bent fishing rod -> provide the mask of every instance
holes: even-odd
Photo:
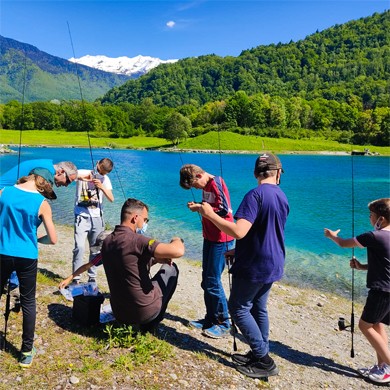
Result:
[[[79,74],[78,64],[76,60],[75,52],[69,22],[67,22],[69,36],[72,49],[73,57],[75,60],[76,74],[78,82],[80,96],[81,98],[81,105],[83,114],[84,126],[86,128],[89,148],[91,161],[92,163],[92,170],[95,171],[95,166],[92,152],[91,139],[90,141],[89,126],[87,125],[86,114],[86,109],[81,86],[81,82]]]
[[[91,143],[89,129],[87,125],[85,104],[82,91],[81,82],[79,74],[78,65],[77,61],[75,61],[76,71],[81,101],[83,112],[84,125],[87,130],[87,135],[90,153],[92,164],[92,169],[95,173],[95,166],[93,156]],[[125,201],[127,198],[124,189],[117,170],[114,163],[114,170],[116,174],[124,199]],[[74,47],[69,22],[67,22],[68,30],[73,54],[73,58],[76,59]],[[109,152],[111,161],[115,161],[111,158],[113,156],[109,148]],[[98,188],[96,188],[97,193],[98,195]]]
[[[76,60],[76,57],[70,27],[69,22],[67,22],[68,30],[72,49],[73,57],[75,60],[76,74],[78,82],[79,90],[81,101],[82,112],[83,114],[84,126],[87,131],[87,136],[92,166],[93,177],[96,178],[96,172],[95,168],[96,168],[93,157],[91,142],[89,128],[87,124],[86,115],[86,111],[84,99],[81,86],[81,82],[79,74],[78,64]],[[95,186],[96,194],[98,201],[99,208],[100,212],[100,216],[104,227],[102,208],[99,200],[100,198],[99,188]]]

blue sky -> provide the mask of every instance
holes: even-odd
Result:
[[[69,24],[76,57],[87,55],[105,55],[110,57],[146,55],[163,59],[176,59],[209,54],[237,56],[243,50],[262,45],[281,42],[286,43],[302,39],[318,30],[323,30],[334,25],[372,15],[390,8],[390,0],[312,0],[296,1],[292,0],[278,1],[253,0],[249,1],[210,0],[168,1],[161,0],[153,1],[149,0],[135,1],[129,0],[111,1],[105,0],[91,1],[56,0],[44,1],[0,0],[0,35],[31,44],[50,54],[65,58],[73,57],[73,52],[68,29]]]

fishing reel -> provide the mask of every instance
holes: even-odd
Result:
[[[346,330],[346,329],[351,327],[351,324],[346,324],[346,321],[344,317],[339,317],[338,322],[338,327],[339,331],[341,331]]]
[[[16,313],[19,313],[21,309],[21,304],[19,295],[13,295],[12,299],[13,301],[13,307],[9,310]]]
[[[225,254],[225,261],[227,266],[230,267],[234,264],[235,258],[235,256],[233,255],[226,256]]]

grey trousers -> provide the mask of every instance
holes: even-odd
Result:
[[[73,250],[73,263],[72,272],[76,271],[79,267],[83,265],[83,260],[87,238],[90,247],[94,245],[97,237],[105,228],[103,218],[101,217],[92,217],[88,215],[75,215],[74,232],[74,236],[75,246]],[[95,279],[97,274],[95,265],[88,270],[88,276]],[[89,262],[96,254],[91,251],[89,257]],[[79,279],[79,277],[74,279]]]

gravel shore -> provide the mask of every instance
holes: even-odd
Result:
[[[278,390],[313,389],[372,389],[378,386],[359,377],[355,371],[358,367],[369,366],[375,362],[375,356],[371,347],[359,330],[355,326],[354,343],[355,358],[350,358],[351,344],[351,332],[337,330],[337,322],[340,315],[349,318],[352,304],[343,298],[330,294],[290,286],[280,282],[275,284],[271,292],[269,302],[271,354],[279,368],[280,372],[278,376],[270,377],[268,383],[255,379],[248,378],[237,372],[231,362],[230,356],[233,352],[233,337],[217,340],[204,337],[200,331],[191,329],[187,326],[188,320],[199,319],[204,316],[204,309],[202,291],[200,287],[201,271],[200,262],[181,259],[177,261],[180,271],[178,287],[168,307],[167,314],[158,331],[158,336],[174,346],[176,364],[163,365],[157,376],[164,374],[154,389],[180,389],[184,388],[201,389],[260,389],[265,388]],[[71,271],[71,261],[73,245],[73,231],[71,227],[57,226],[59,242],[54,246],[40,245],[39,268],[47,270],[62,277],[67,276]],[[135,384],[115,384],[112,377],[109,385],[98,386],[88,383],[88,377],[85,382],[73,385],[66,380],[67,385],[51,387],[58,389],[84,388],[139,389]],[[14,382],[12,369],[0,363],[1,376],[0,389],[7,388]],[[48,310],[39,308],[36,333],[43,332],[42,327],[47,321]],[[103,291],[108,292],[103,266],[98,270],[98,286]],[[239,353],[246,353],[248,348],[241,335],[237,333],[236,340]],[[355,307],[355,320],[357,324],[362,307],[358,303]],[[227,296],[229,292],[229,280],[226,271],[223,277]],[[140,378],[151,375],[150,372],[145,371],[134,374]],[[44,364],[42,356],[34,361],[34,365]],[[38,303],[44,291],[38,289]],[[51,293],[56,294],[55,288],[49,287]],[[72,303],[67,301],[66,305],[71,307]],[[0,307],[3,311],[3,298]],[[37,348],[41,348],[37,340]]]

